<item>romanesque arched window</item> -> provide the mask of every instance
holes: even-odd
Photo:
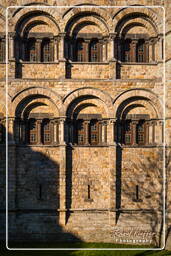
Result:
[[[41,135],[42,139],[42,143],[45,144],[50,144],[52,140],[51,138],[52,134],[51,133],[51,129],[50,120],[48,119],[43,119],[42,124],[42,137]]]
[[[123,134],[123,143],[126,145],[131,145],[133,142],[133,131],[132,127],[131,120],[125,120],[125,122],[123,124],[123,131],[124,129]]]
[[[99,40],[97,39],[92,39],[89,45],[89,58],[90,62],[99,62],[100,60],[100,49]]]
[[[76,45],[76,58],[78,62],[85,62],[87,59],[87,52],[86,45],[84,41],[84,39],[81,39],[81,38],[77,40]]]
[[[5,60],[5,43],[1,38],[0,40],[0,62],[4,62]]]
[[[96,145],[100,143],[99,138],[99,121],[95,119],[87,120],[78,119],[77,122],[76,129],[77,129],[76,133],[76,137],[75,142],[79,145],[89,144],[90,145]]]
[[[126,145],[139,145],[139,146],[147,144],[146,143],[146,121],[142,119],[138,120],[135,120],[127,119],[122,122],[122,128],[121,126],[122,132],[122,143]]]
[[[36,44],[36,40],[35,38],[31,38],[28,40],[27,47],[27,53],[26,51],[27,56],[27,60],[31,62],[36,62],[37,60]]]
[[[136,61],[139,62],[146,62],[146,53],[145,40],[143,39],[139,39],[137,43],[136,50]]]
[[[97,145],[99,142],[99,125],[97,120],[91,120],[90,123],[90,144],[93,145]]]
[[[52,61],[52,51],[50,41],[50,39],[46,38],[45,37],[42,41],[41,46],[41,61],[44,62],[48,62]]]
[[[123,56],[123,60],[126,62],[130,62],[132,59],[132,50],[131,43],[131,39],[127,39],[124,41],[123,48],[124,48],[123,52],[124,52]]]
[[[137,122],[136,131],[136,140],[138,145],[144,145],[146,140],[145,141],[146,137],[146,129],[145,120],[139,120],[138,124]]]
[[[86,133],[85,128],[85,124],[83,120],[77,120],[77,126],[76,130],[77,128],[77,132],[76,134],[77,138],[76,140],[79,145],[84,145],[85,143],[85,139]]]
[[[35,119],[31,118],[30,120],[29,118],[28,125],[28,140],[29,144],[37,144],[38,140],[38,130],[37,121]]]

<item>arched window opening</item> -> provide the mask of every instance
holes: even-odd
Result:
[[[0,40],[0,62],[4,62],[5,60],[5,43],[1,38]]]
[[[50,39],[46,38],[47,39],[43,39],[41,45],[41,61],[44,62],[48,62],[52,61],[52,57],[50,56],[52,56],[51,51],[52,50],[50,46],[51,46],[50,41]]]
[[[37,61],[36,46],[36,39],[34,38],[32,38],[28,40],[27,51],[27,60],[31,62],[35,62]]]
[[[83,62],[87,61],[86,54],[87,50],[86,52],[86,45],[84,41],[84,39],[78,39],[76,43],[76,60],[79,62]]]
[[[93,145],[97,145],[99,142],[99,130],[98,121],[96,120],[91,120],[90,123],[90,144]]]
[[[89,50],[90,54],[89,55],[89,61],[92,62],[99,62],[100,60],[100,50],[99,43],[98,39],[93,39],[90,43]]]
[[[136,61],[139,62],[145,62],[146,60],[146,54],[145,43],[144,39],[139,39],[141,40],[138,40],[136,51]]]
[[[125,145],[131,145],[133,141],[132,140],[132,129],[131,120],[126,120],[124,123],[124,139],[123,141]]]
[[[44,119],[42,123],[42,143],[45,144],[50,144],[51,142],[51,131],[50,120],[48,119]]]
[[[30,144],[36,144],[37,142],[37,138],[38,140],[37,135],[38,134],[37,127],[37,123],[35,119],[31,118],[30,120],[29,118],[28,129],[28,138],[29,136],[28,140]]]
[[[136,129],[136,133],[137,143],[139,145],[144,145],[145,143],[145,122],[144,120],[140,120],[137,125]]]
[[[85,143],[85,125],[83,120],[78,120],[77,123],[77,143],[80,145],[84,145]]]
[[[124,52],[123,61],[127,62],[131,62],[132,60],[132,50],[131,43],[131,39],[126,39],[124,42],[123,46],[124,48]]]

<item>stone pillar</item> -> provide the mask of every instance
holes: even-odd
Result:
[[[53,62],[54,60],[54,39],[52,38],[50,38],[50,61]]]
[[[60,117],[59,122],[59,141],[60,145],[65,145],[64,136],[64,127],[65,117]]]
[[[107,139],[108,146],[109,145],[114,145],[115,144],[114,141],[114,135],[115,137],[114,132],[114,128],[115,120],[114,119],[110,119],[108,123],[108,131],[107,136],[108,134]]]
[[[41,47],[42,39],[36,39],[35,47],[36,53],[36,61],[39,62],[41,61]]]
[[[102,144],[106,144],[107,142],[107,123],[108,122],[104,121],[102,123]]]
[[[60,170],[59,177],[59,185],[60,203],[59,222],[59,223],[62,227],[63,226],[66,224],[66,146],[64,145],[60,145],[60,165],[59,172]]]
[[[59,44],[59,60],[61,61],[65,61],[64,51],[65,43],[64,45],[65,41],[65,37],[66,33],[60,33],[59,36],[60,39]]]
[[[102,144],[102,121],[99,121],[99,144]]]
[[[108,45],[109,46],[108,49],[108,60],[111,61],[116,61],[115,56],[115,43],[114,38],[115,40],[116,34],[114,33],[110,33]]]
[[[41,127],[42,121],[41,120],[37,120],[37,144],[41,144],[42,143],[41,138]]]
[[[14,40],[15,37],[15,33],[11,33],[9,36],[9,58],[10,60],[14,60],[15,59],[14,50],[14,42],[15,38]]]
[[[147,39],[145,42],[145,58],[146,62],[149,62],[149,42]]]
[[[137,145],[137,138],[136,140],[137,133],[136,135],[137,131],[136,133],[137,129],[137,127],[138,121],[132,121],[131,126],[132,124],[133,136],[133,144],[134,146]]]
[[[53,40],[54,48],[54,62],[57,62],[58,60],[58,38],[56,37],[54,37],[54,42]]]
[[[162,145],[163,141],[163,122],[159,120],[156,122],[155,131],[155,141],[157,145]]]
[[[90,121],[84,121],[85,129],[85,145],[89,145],[89,127]]]
[[[15,170],[16,164],[16,148],[14,140],[14,126],[15,118],[13,117],[9,117],[8,120],[8,204],[9,210],[11,210],[15,209],[16,203],[16,168]]]
[[[149,42],[149,62],[152,62],[153,61],[153,57],[152,52],[153,44],[151,40]]]
[[[53,127],[53,132],[54,144],[58,144],[59,142],[59,132],[58,125],[59,127],[58,119],[54,119],[53,121],[54,129]]]
[[[157,60],[159,61],[162,61],[163,59],[163,36],[161,35],[159,35],[157,41],[157,48],[156,46],[157,50],[156,50],[158,54],[157,56]]]
[[[150,121],[149,124],[149,144],[152,145],[153,143],[153,130],[152,121]]]
[[[155,137],[156,132],[156,128],[157,122],[156,121],[152,121],[152,143],[155,144],[156,144],[156,135]]]
[[[136,62],[136,50],[138,41],[136,40],[132,40],[131,45],[132,43],[132,52],[133,50],[132,55],[132,62]]]
[[[145,127],[146,131],[145,132],[146,135],[145,140],[145,144],[148,145],[149,145],[149,130],[150,124],[147,120]]]
[[[107,61],[107,39],[105,39],[103,40],[102,53],[103,51],[102,56],[102,61],[105,62]]]

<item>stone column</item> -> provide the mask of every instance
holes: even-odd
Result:
[[[103,51],[102,56],[102,61],[105,62],[107,61],[107,39],[105,39],[103,40],[102,53]]]
[[[103,120],[102,125],[102,144],[106,144],[107,142],[107,122]]]
[[[42,144],[41,137],[41,127],[42,121],[41,120],[37,120],[37,144]]]
[[[60,38],[59,43],[59,60],[61,61],[65,61],[64,50],[65,44],[64,46],[65,41],[65,37],[66,33],[60,33],[59,36],[59,40]]]
[[[59,122],[59,142],[61,145],[65,145],[64,136],[64,127],[65,117],[60,117]]]
[[[42,39],[36,39],[35,47],[36,55],[36,61],[39,62],[41,61],[41,47]]]
[[[152,40],[150,40],[149,43],[149,62],[152,62],[153,60],[152,50],[153,46]]]
[[[60,117],[59,122],[59,136],[60,154],[60,169],[59,180],[60,188],[59,186],[60,200],[60,206],[59,221],[60,225],[64,226],[66,223],[66,145],[64,139],[64,127],[65,117]]]
[[[149,144],[152,145],[153,143],[153,130],[152,121],[150,121],[149,124]]]
[[[54,39],[52,38],[50,38],[50,61],[53,62],[54,60]]]
[[[157,145],[162,145],[163,141],[163,121],[158,120],[156,123],[155,130],[155,141]]]
[[[102,121],[99,121],[99,144],[102,144]]]
[[[109,53],[108,58],[108,60],[111,61],[116,61],[115,56],[115,43],[114,38],[115,40],[116,34],[114,33],[110,33],[108,47],[109,45],[108,50],[108,55]]]
[[[132,40],[131,45],[132,43],[132,52],[133,50],[132,55],[132,62],[136,62],[136,49],[138,41],[136,40]]]
[[[145,140],[145,144],[148,145],[149,145],[149,130],[150,124],[147,120],[145,127],[146,131],[145,132],[146,135]]]
[[[114,119],[110,119],[108,123],[108,131],[107,135],[108,133],[107,139],[108,145],[114,145],[115,144],[114,141],[114,135],[115,137],[114,132],[114,128],[115,120]]]
[[[8,203],[9,210],[14,210],[16,206],[16,167],[16,146],[14,140],[14,127],[15,117],[9,117],[8,120],[8,200],[9,198]]]
[[[58,144],[59,142],[59,134],[58,123],[58,119],[55,118],[53,121],[54,129],[53,127],[53,132],[54,144]]]
[[[138,121],[132,121],[131,126],[132,124],[133,136],[133,145],[136,146],[137,144],[137,137],[136,139],[137,133],[137,127]]]
[[[15,33],[11,33],[9,36],[9,58],[10,60],[14,60],[15,58],[14,51],[14,47]]]
[[[146,62],[149,62],[149,42],[147,39],[145,42],[145,56]]]
[[[53,43],[54,45],[54,62],[57,62],[58,60],[58,42],[59,40],[55,35]]]
[[[157,41],[156,45],[157,47],[156,46],[157,50],[156,48],[157,54],[157,59],[158,61],[162,61],[163,57],[163,36],[161,35],[159,35]]]
[[[84,130],[85,128],[85,145],[89,145],[90,144],[89,141],[89,127],[90,121],[84,121],[84,126],[85,124],[84,128],[85,126]]]
[[[156,128],[157,122],[156,121],[152,121],[152,143],[155,144],[156,144],[156,134],[155,136],[156,132]]]
[[[60,145],[60,160],[59,177],[59,185],[60,203],[59,221],[59,223],[61,226],[65,226],[66,222],[66,146],[64,145]]]

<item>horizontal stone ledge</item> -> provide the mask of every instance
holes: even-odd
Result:
[[[11,213],[31,213],[29,212],[36,213],[49,213],[66,212],[94,212],[92,213],[100,212],[104,212],[108,213],[111,212],[128,213],[133,213],[131,212],[138,213],[153,213],[157,211],[159,212],[162,210],[156,209],[142,209],[144,208],[136,209],[126,209],[120,208],[122,209],[108,208],[75,208],[71,208],[69,209],[12,209],[8,211],[9,215]],[[0,210],[0,213],[5,213],[5,210]]]

